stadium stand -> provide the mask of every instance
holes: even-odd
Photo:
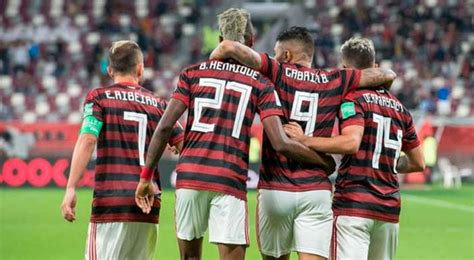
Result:
[[[145,53],[146,72],[144,85],[166,96],[173,87],[176,76],[182,67],[205,57],[216,42],[212,40],[216,35],[211,26],[213,13],[225,0],[189,0],[183,1],[159,0],[140,0],[136,1],[116,0],[85,0],[13,1],[0,1],[0,120],[28,122],[67,122],[76,123],[80,121],[80,106],[83,96],[89,89],[106,83],[106,47],[115,39],[130,38],[138,41]],[[374,42],[378,51],[380,65],[393,67],[400,76],[391,88],[409,108],[437,115],[465,117],[474,115],[474,28],[466,0],[394,1],[339,1],[307,0],[303,6],[308,18],[304,23],[315,32],[316,66],[326,68],[338,66],[337,50],[343,41],[354,35],[370,37]],[[272,28],[272,22],[266,22],[255,15],[259,35]]]

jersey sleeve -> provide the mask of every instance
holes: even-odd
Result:
[[[419,146],[421,143],[419,140],[413,121],[413,119],[409,113],[408,115],[409,119],[408,119],[406,128],[403,135],[402,142],[402,150],[405,151],[411,150]]]
[[[344,89],[343,92],[345,97],[348,93],[358,88],[360,83],[361,71],[362,70],[354,69],[342,69],[341,71],[340,69],[342,85]]]
[[[178,84],[177,82],[177,87],[172,96],[172,98],[178,100],[182,102],[188,107],[189,107],[190,97],[190,80],[187,76],[186,72],[182,72],[179,77]]]
[[[86,97],[84,102],[83,111],[83,117],[84,119],[88,117],[88,116],[92,116],[96,118],[97,120],[102,121],[103,121],[103,111],[102,107],[100,103],[99,95],[98,91],[95,89],[91,91],[90,91]]]
[[[275,82],[279,71],[280,64],[274,59],[269,57],[269,55],[265,53],[260,53],[261,62],[261,66],[259,70],[261,73],[269,78],[274,82]]]
[[[341,105],[340,110],[338,115],[341,129],[342,129],[349,126],[353,126],[355,125],[364,127],[365,123],[364,118],[364,113],[363,109],[361,105],[356,99],[350,98],[346,98]]]
[[[283,112],[280,105],[277,101],[278,98],[273,84],[265,79],[263,88],[261,88],[257,96],[257,112],[259,113],[261,120],[269,116],[273,116],[274,115],[279,116],[283,116]]]

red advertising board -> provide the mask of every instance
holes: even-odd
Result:
[[[80,126],[76,124],[67,124],[63,123],[53,124],[44,123],[32,124],[23,124],[19,123],[13,124],[0,123],[0,186],[15,187],[42,187],[49,186],[64,187],[67,181],[67,177],[70,165],[70,160]],[[467,165],[474,162],[474,126],[461,126],[451,127],[445,127],[438,146],[438,155],[449,158],[459,164]],[[173,173],[176,161],[168,154],[165,160],[160,162],[160,173],[163,187],[171,187],[173,183]],[[93,173],[94,160],[89,165],[80,184],[89,187],[93,185]],[[249,187],[254,187],[258,178],[258,163],[251,163]],[[251,132],[261,140],[262,127],[257,124]]]

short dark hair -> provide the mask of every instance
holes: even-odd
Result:
[[[311,57],[313,56],[314,52],[314,44],[313,39],[310,34],[310,33],[307,28],[303,27],[293,26],[286,30],[281,32],[277,37],[277,41],[283,42],[286,41],[294,40],[299,42],[304,45],[303,46],[306,53]]]
[[[109,65],[115,73],[126,74],[134,73],[136,65],[143,62],[143,55],[139,46],[136,42],[128,40],[121,41],[117,41],[113,43],[108,52],[109,60]]]
[[[355,37],[348,40],[341,46],[341,50],[342,56],[343,61],[352,67],[359,69],[363,69],[372,67],[375,61],[375,49],[372,41],[366,38],[357,38]]]

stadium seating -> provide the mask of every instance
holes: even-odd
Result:
[[[201,53],[201,29],[205,21],[213,21],[202,14],[207,6],[217,7],[222,1],[216,0],[191,0],[179,2],[167,0],[139,0],[135,1],[117,0],[87,0],[79,1],[57,0],[46,1],[9,0],[0,2],[0,120],[62,122],[78,122],[82,99],[89,89],[108,83],[105,52],[111,41],[124,38],[136,39],[144,51],[147,69],[145,86],[167,96],[172,88],[179,70],[184,66],[206,57],[206,52]],[[393,67],[400,76],[391,88],[409,108],[442,115],[464,117],[474,115],[474,41],[468,13],[463,6],[467,5],[467,1],[415,1],[399,4],[383,1],[325,1],[307,0],[305,9],[310,18],[306,25],[315,31],[316,66],[328,68],[338,65],[337,49],[342,42],[354,34],[370,37],[377,47],[381,66]],[[271,23],[259,24],[257,29],[271,27]]]

